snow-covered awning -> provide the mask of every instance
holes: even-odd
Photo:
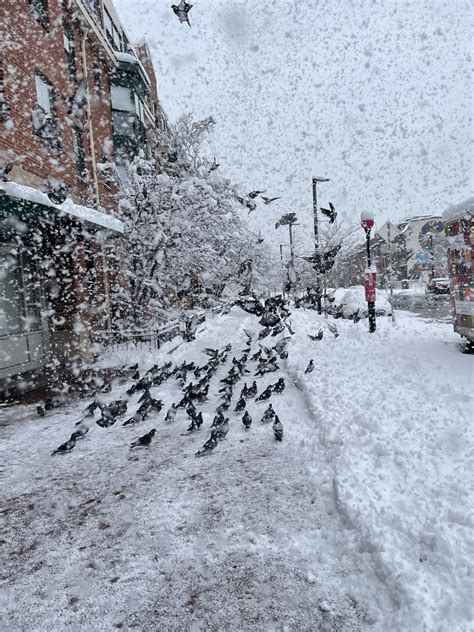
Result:
[[[82,221],[91,223],[121,234],[124,234],[124,226],[122,221],[111,215],[91,208],[74,203],[69,197],[60,205],[52,202],[46,194],[37,189],[16,183],[15,181],[1,182],[0,189],[1,194],[24,201],[50,208],[78,219]]]
[[[458,219],[467,214],[474,214],[474,196],[456,205],[451,206],[443,212],[443,221],[446,222],[452,221]]]

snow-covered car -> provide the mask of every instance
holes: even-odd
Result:
[[[363,286],[353,286],[346,291],[341,301],[336,307],[341,316],[345,318],[354,318],[355,316],[364,317],[368,317],[368,309],[365,297],[365,291]],[[377,316],[391,315],[391,308],[390,304],[386,298],[384,291],[378,290],[376,294],[376,300],[375,307]]]
[[[434,294],[450,294],[449,279],[447,278],[434,278],[427,286],[427,292]]]

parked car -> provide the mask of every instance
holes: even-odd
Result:
[[[434,278],[427,286],[428,293],[437,294],[450,294],[450,283],[448,278]]]

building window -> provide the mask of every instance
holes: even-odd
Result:
[[[32,110],[32,120],[33,130],[36,136],[40,138],[49,151],[56,157],[60,154],[59,134],[57,124],[54,117],[54,104],[53,87],[43,75],[36,73],[35,78],[35,82],[38,106]]]
[[[109,42],[113,48],[117,51],[121,51],[122,49],[120,34],[111,17],[107,10],[104,10],[104,21],[106,36]]]
[[[28,4],[30,5],[32,12],[35,18],[44,28],[48,28],[48,0],[28,0]]]
[[[73,146],[75,155],[76,171],[77,175],[81,178],[83,178],[85,169],[85,157],[81,131],[78,128],[74,127],[72,129],[72,134]]]
[[[76,70],[74,48],[74,38],[71,30],[65,23],[63,33],[63,39],[64,49],[67,61],[68,66],[68,70],[71,78],[75,77]]]
[[[52,118],[53,114],[53,89],[51,84],[41,75],[37,73],[35,76],[35,83],[36,87],[37,99],[38,104],[42,109],[47,118]]]

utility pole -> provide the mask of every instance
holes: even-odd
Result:
[[[389,219],[387,226],[388,255],[389,263],[388,270],[388,274],[390,294],[391,316],[392,323],[395,322],[394,314],[393,291],[393,276],[392,258],[391,235],[391,223]]]
[[[285,297],[285,281],[284,270],[283,251],[283,244],[280,244],[280,256],[282,275],[282,295],[284,299]]]
[[[317,258],[319,254],[319,241],[318,218],[317,193],[317,182],[327,182],[330,180],[326,178],[317,177],[313,177],[312,181],[313,203],[314,236],[315,246],[315,254]],[[320,281],[319,274],[319,270],[316,269],[316,282],[317,304],[318,314],[322,314],[321,299]]]

